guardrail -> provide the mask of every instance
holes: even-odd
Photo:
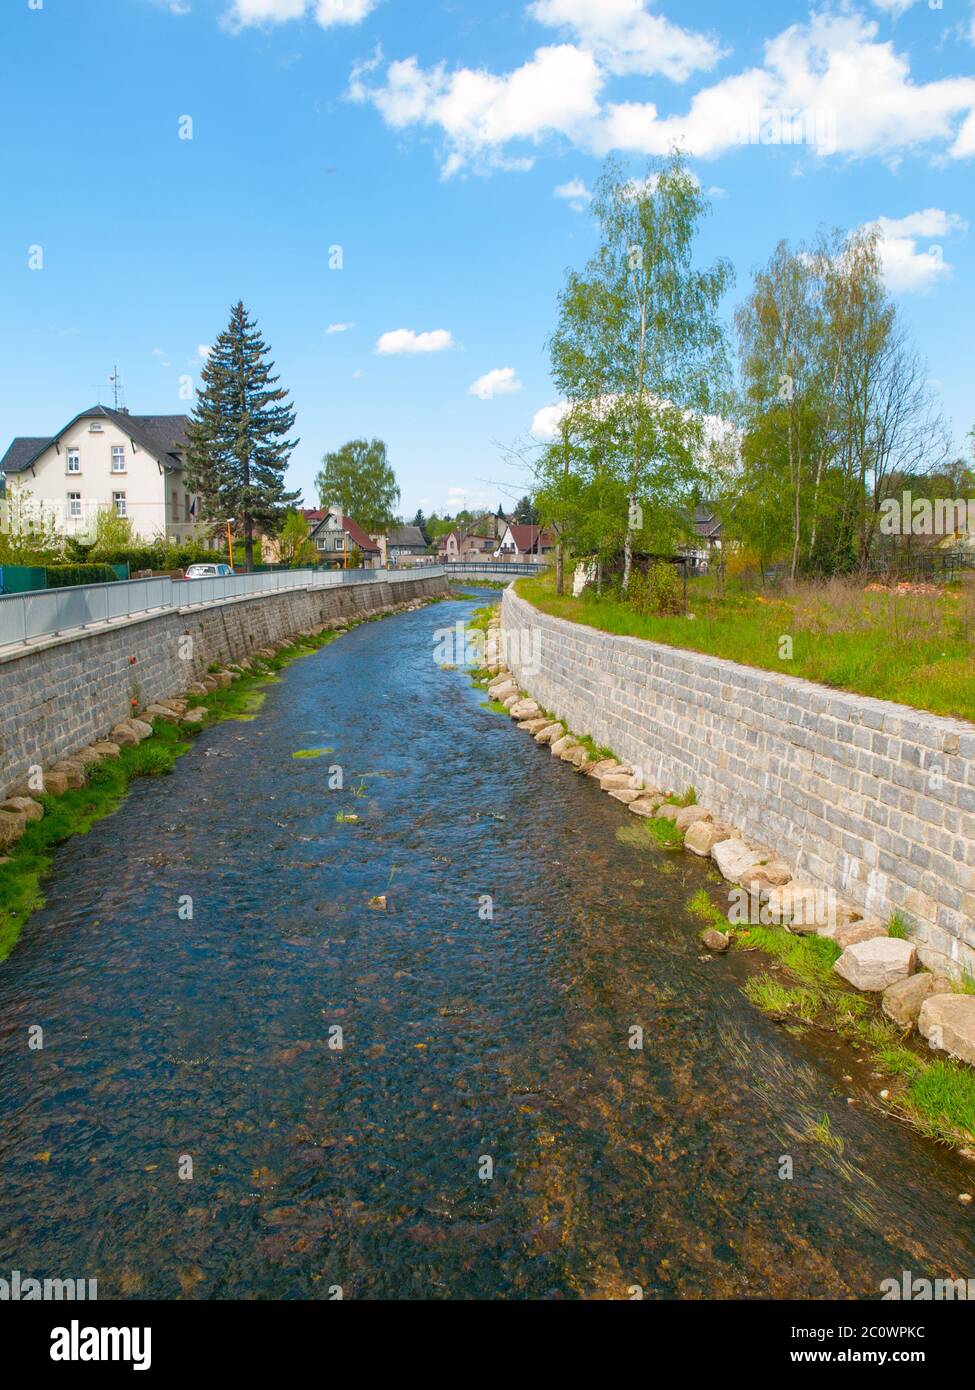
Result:
[[[456,561],[447,563],[442,567],[446,575],[465,573],[482,574],[486,577],[495,575],[505,577],[525,577],[544,573],[549,562],[538,564],[523,562],[478,562]]]
[[[154,612],[191,608],[229,600],[293,590],[379,582],[397,583],[417,578],[435,578],[444,574],[442,565],[399,571],[373,570],[292,570],[189,580],[145,579],[30,592],[0,596],[0,649],[28,644],[34,640]]]

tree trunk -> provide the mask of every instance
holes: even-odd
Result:
[[[252,573],[254,562],[253,558],[254,550],[253,524],[249,516],[245,521],[245,572]]]
[[[632,533],[628,521],[624,545],[624,564],[622,582],[622,590],[624,594],[628,591],[628,587],[632,562]],[[631,493],[627,499],[631,509],[636,500]]]

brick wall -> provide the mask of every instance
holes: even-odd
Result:
[[[682,791],[693,784],[702,805],[781,855],[804,878],[832,888],[870,914],[885,918],[897,908],[910,920],[922,960],[933,966],[949,961],[975,969],[975,726],[970,724],[634,638],[618,637],[542,614],[507,589],[501,606],[509,665],[523,687],[578,734],[586,734],[643,770],[647,780],[664,789]]]
[[[281,640],[333,618],[368,613],[390,603],[447,592],[446,581],[437,577],[386,583],[370,583],[289,591],[134,618],[96,629],[44,640],[25,650],[0,654],[0,796],[7,794],[33,764],[47,765],[106,735],[112,727],[131,713],[133,697],[142,705],[178,694],[205,673],[210,663],[239,660],[271,641]]]

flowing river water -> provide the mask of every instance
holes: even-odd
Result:
[[[885,1277],[975,1278],[975,1216],[957,1198],[974,1184],[972,1166],[911,1132],[867,1103],[873,1080],[849,1052],[819,1048],[760,1014],[740,992],[752,964],[742,955],[702,960],[698,923],[683,906],[709,873],[695,857],[636,847],[616,834],[635,818],[484,705],[464,674],[436,666],[434,634],[477,605],[464,597],[360,627],[284,672],[253,722],[227,722],[204,732],[170,777],[137,781],[122,809],[58,851],[46,902],[0,970],[0,1274],[97,1278],[100,1297],[295,1297],[499,1298],[654,1297],[877,1297]],[[343,767],[344,790],[328,790],[329,767]],[[27,1048],[33,1025],[44,1028],[43,1050]],[[628,1047],[632,1025],[644,1028],[643,1051]],[[827,1115],[833,1142],[817,1140],[815,1126]]]

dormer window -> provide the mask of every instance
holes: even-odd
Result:
[[[79,474],[81,470],[80,467],[80,452],[78,448],[74,447],[67,450],[67,456],[66,471],[70,474]]]

